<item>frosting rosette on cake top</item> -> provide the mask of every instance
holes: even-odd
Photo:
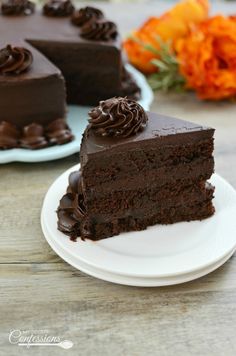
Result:
[[[43,13],[45,16],[56,17],[64,17],[69,16],[73,13],[75,9],[71,1],[69,0],[49,0],[43,7]]]
[[[29,69],[33,61],[33,57],[31,52],[27,49],[22,47],[14,47],[10,45],[7,45],[6,47],[0,50],[0,75],[13,74],[19,74]]]
[[[28,0],[5,0],[4,2],[3,0],[1,7],[1,11],[3,15],[30,15],[34,13],[35,9],[35,4],[32,2]]]
[[[79,27],[84,25],[88,22],[91,21],[95,21],[99,19],[102,19],[104,16],[102,11],[98,9],[93,7],[87,6],[87,7],[79,9],[73,13],[71,20],[73,24]]]
[[[112,21],[102,20],[98,20],[100,21],[90,21],[83,26],[82,25],[80,36],[86,39],[97,41],[107,41],[114,40],[118,36],[118,32],[117,27]]]
[[[100,101],[99,106],[98,106],[89,112],[90,120],[89,118],[90,127],[95,133],[100,136],[117,137],[121,137],[125,138],[134,135],[143,130],[146,126],[148,119],[147,115],[145,111],[140,104],[133,100],[126,98],[119,97],[115,97],[104,101]]]

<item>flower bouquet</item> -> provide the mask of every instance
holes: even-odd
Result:
[[[223,99],[236,98],[236,16],[227,16],[218,15],[213,17],[209,17],[209,4],[208,0],[185,0],[180,2],[169,11],[164,14],[160,17],[151,17],[137,30],[132,33],[124,42],[124,47],[126,51],[130,62],[136,67],[148,76],[150,84],[154,90],[162,90],[166,91],[171,90],[194,90],[197,94],[199,98],[209,100],[219,100]]]

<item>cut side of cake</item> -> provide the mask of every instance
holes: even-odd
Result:
[[[214,171],[213,144],[214,129],[205,127],[189,122],[153,113],[145,113],[140,105],[131,100],[122,98],[113,98],[103,102],[90,113],[91,119],[83,137],[80,154],[81,170],[70,175],[67,193],[62,199],[58,211],[58,225],[59,229],[73,238],[79,236],[93,240],[97,240],[118,234],[122,232],[142,230],[154,224],[169,224],[181,221],[201,220],[210,216],[215,212],[212,203],[214,188],[208,181]]]

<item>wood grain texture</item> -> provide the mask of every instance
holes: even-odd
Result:
[[[27,164],[15,163],[0,166],[0,338],[0,355],[65,355],[120,355],[207,356],[236,356],[235,330],[236,320],[236,259],[235,255],[221,268],[205,277],[189,283],[165,288],[137,288],[114,285],[90,277],[71,267],[58,258],[46,243],[40,228],[40,212],[44,196],[48,188],[58,175],[78,162],[78,154],[64,159],[46,163]],[[236,107],[234,103],[206,103],[198,101],[193,94],[173,95],[163,95],[157,94],[152,107],[154,111],[216,127],[215,153],[216,171],[224,177],[236,188]],[[20,349],[7,341],[10,329],[32,330],[39,329],[48,330],[49,335],[58,335],[63,339],[68,339],[74,341],[74,347],[69,351],[52,348]],[[103,5],[108,13],[118,20],[124,33],[143,21],[148,15],[152,14],[154,5],[116,5],[110,7]],[[160,12],[168,5],[162,1],[156,12]],[[218,8],[213,9],[230,11],[230,6]]]

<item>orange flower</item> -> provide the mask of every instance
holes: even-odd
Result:
[[[216,16],[203,22],[198,26],[186,37],[179,40],[176,46],[177,56],[180,63],[180,68],[181,74],[186,78],[187,87],[195,90],[200,98],[207,99],[218,100],[236,96],[236,22],[232,19],[221,16]]]
[[[140,70],[145,73],[151,73],[157,70],[155,66],[150,61],[156,56],[152,52],[145,49],[141,42],[146,44],[151,45],[155,48],[157,46],[157,42],[153,35],[158,27],[159,19],[154,17],[150,17],[139,30],[132,33],[132,38],[128,38],[124,43],[124,47],[127,53],[129,60],[134,66]]]
[[[139,30],[132,32],[132,37],[127,39],[124,43],[124,47],[127,53],[130,62],[139,69],[145,73],[148,74],[155,72],[157,68],[150,61],[157,56],[145,48],[143,44],[148,45],[152,45],[154,48],[159,49],[159,45],[157,39],[158,35],[163,41],[172,40],[174,44],[177,39],[187,34],[191,25],[196,24],[206,19],[208,15],[208,9],[209,7],[208,0],[184,0],[175,5],[172,9],[161,16],[160,18],[154,17],[149,18]]]

